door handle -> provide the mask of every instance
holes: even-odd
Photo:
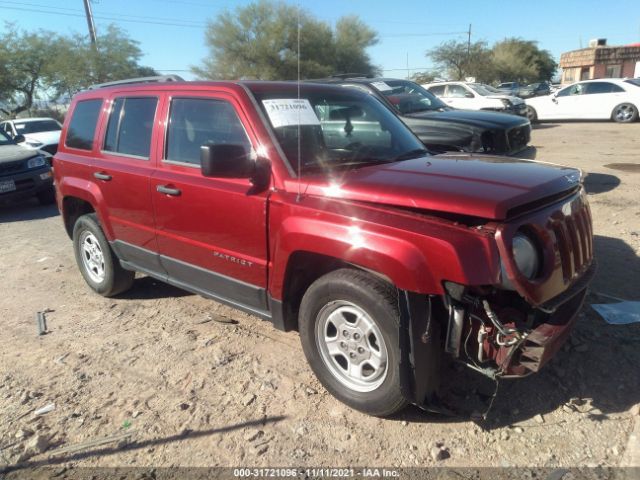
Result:
[[[167,186],[168,185],[157,185],[157,187],[156,188],[158,192],[173,196],[178,196],[181,194],[181,190]]]
[[[96,172],[92,175],[96,178],[104,181],[108,181],[112,180],[112,176],[107,174],[103,172]]]

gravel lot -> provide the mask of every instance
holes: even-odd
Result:
[[[638,465],[638,445],[628,438],[639,421],[640,324],[611,327],[586,304],[570,342],[541,374],[521,380],[501,383],[492,412],[483,426],[462,418],[449,418],[410,408],[394,419],[371,418],[349,409],[332,398],[315,379],[306,365],[296,333],[282,333],[258,319],[139,275],[133,290],[115,299],[103,299],[87,288],[76,266],[71,245],[55,207],[41,207],[36,204],[0,206],[0,319],[0,466],[23,461],[28,467],[49,462],[61,466],[345,466],[522,466],[549,467]],[[579,167],[589,174],[586,180],[595,224],[595,242],[599,271],[592,291],[626,299],[640,301],[640,123],[625,125],[606,123],[541,124],[533,132],[536,159]],[[129,433],[129,445],[116,441],[78,451],[55,451],[86,442]],[[38,337],[34,314],[46,308],[49,334]],[[56,406],[52,412],[37,416],[34,410],[52,403]],[[591,293],[588,304],[612,301]],[[635,164],[619,170],[610,164]]]

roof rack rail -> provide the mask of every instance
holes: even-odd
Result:
[[[184,79],[178,75],[171,74],[173,75],[166,75],[143,77],[127,79],[96,84],[89,87],[88,86],[88,90],[92,90],[111,86],[120,85],[143,83],[164,82],[180,81],[184,81]]]
[[[331,78],[341,79],[360,78],[374,78],[374,76],[370,74],[362,73],[346,73],[342,74],[335,74],[330,77]]]

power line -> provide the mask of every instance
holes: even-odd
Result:
[[[197,26],[203,25],[203,22],[192,20],[178,20],[174,18],[159,17],[147,16],[149,15],[142,16],[129,14],[125,14],[117,12],[102,12],[103,15],[113,16],[138,19],[151,20],[157,20],[161,21],[186,23],[193,24]],[[11,4],[22,6],[44,8],[48,10],[75,12],[84,12],[80,9],[45,5],[37,3],[15,1]]]
[[[458,35],[467,34],[467,30],[463,32],[444,32],[422,33],[405,33],[393,34],[381,35],[380,38],[392,38],[413,37],[418,37],[439,36],[443,36]]]
[[[122,22],[135,23],[150,24],[168,26],[173,26],[191,28],[196,28],[200,29],[206,27],[205,23],[200,25],[180,23],[155,21],[135,20],[116,17],[110,17],[102,15],[98,16],[94,15],[94,19],[106,20],[114,22]],[[85,14],[70,13],[51,11],[29,8],[7,6],[2,7],[11,10],[24,11],[54,15],[56,15],[85,18]]]

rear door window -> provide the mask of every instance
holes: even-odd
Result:
[[[65,142],[67,147],[85,150],[92,150],[94,136],[98,118],[102,104],[102,99],[94,99],[90,100],[79,101],[74,109],[67,131]]]
[[[165,152],[165,160],[199,166],[200,162],[200,150],[203,145],[231,144],[244,146],[247,153],[251,152],[251,144],[242,124],[233,106],[229,103],[222,100],[203,98],[174,98],[171,103],[167,132]]]
[[[443,96],[445,92],[445,85],[441,85],[437,86],[429,87],[428,90],[432,93],[437,96]]]
[[[112,105],[104,144],[104,151],[148,159],[150,152],[151,138],[158,99],[154,97],[123,97],[116,98]]]
[[[625,91],[620,87],[612,83],[608,82],[593,82],[591,83],[585,84],[586,88],[586,94],[594,94],[613,93]]]

